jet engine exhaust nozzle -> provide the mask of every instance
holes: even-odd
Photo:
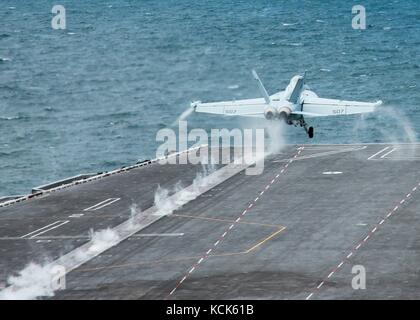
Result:
[[[285,123],[289,123],[289,121],[288,120],[291,113],[291,109],[287,107],[280,107],[278,110],[278,118],[281,120],[287,122]]]
[[[266,107],[264,111],[264,115],[266,119],[271,120],[275,118],[276,118],[277,114],[277,110],[276,112],[275,108],[271,107]]]

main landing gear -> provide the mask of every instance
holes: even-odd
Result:
[[[308,137],[312,139],[314,135],[314,129],[311,125],[311,127],[309,127],[306,131],[308,135]]]
[[[314,136],[314,128],[312,126],[308,127],[307,123],[303,120],[302,120],[300,125],[303,127],[304,127],[305,130],[308,135],[308,136],[311,140]]]

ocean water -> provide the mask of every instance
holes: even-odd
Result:
[[[155,140],[157,130],[170,126],[193,100],[211,101],[258,97],[259,92],[251,76],[251,68],[257,69],[269,93],[282,90],[293,75],[307,71],[307,85],[323,97],[373,101],[380,99],[384,101],[383,112],[360,117],[336,117],[312,120],[316,133],[314,140],[308,140],[302,129],[289,127],[281,138],[288,143],[342,143],[416,141],[420,128],[420,59],[420,2],[416,0],[384,1],[364,1],[367,17],[367,30],[355,30],[351,28],[352,5],[362,3],[349,1],[149,1],[96,0],[84,1],[20,1],[2,0],[0,4],[0,196],[27,193],[34,186],[77,174],[109,170],[143,159],[153,158],[160,143]],[[255,126],[248,121],[215,116],[191,115],[188,128],[229,128]],[[60,3],[66,7],[67,30],[51,29],[51,5]]]

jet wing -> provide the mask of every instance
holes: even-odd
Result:
[[[264,109],[267,105],[264,98],[259,98],[255,99],[251,99],[228,101],[205,103],[201,103],[200,101],[194,102],[190,105],[194,108],[195,112],[215,114],[229,116],[243,116],[264,118]]]
[[[348,101],[344,100],[328,99],[317,97],[306,97],[303,101],[302,106],[302,110],[299,112],[294,112],[294,113],[308,116],[309,117],[318,117],[325,116],[346,115],[374,112],[376,108],[382,104],[382,101],[378,101],[373,103],[368,102]]]

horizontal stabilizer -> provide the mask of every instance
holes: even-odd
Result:
[[[304,99],[302,106],[302,112],[310,114],[314,114],[311,116],[324,116],[347,115],[358,114],[374,112],[378,106],[382,105],[382,101],[372,102],[374,103],[367,102],[351,101],[332,99],[328,99],[317,97],[308,97]]]

